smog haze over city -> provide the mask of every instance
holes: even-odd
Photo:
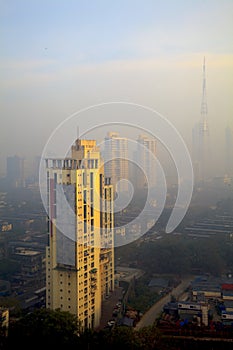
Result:
[[[233,36],[233,0],[121,0],[117,1],[97,0],[0,0],[1,66],[0,189],[0,348],[6,350],[22,345],[24,349],[65,346],[71,349],[121,349],[194,350],[198,348],[208,350],[230,350],[232,345],[233,315]]]
[[[232,94],[233,77],[232,70],[232,1],[119,1],[115,3],[106,1],[87,2],[83,1],[22,1],[1,1],[1,36],[2,40],[1,63],[2,78],[1,91],[2,98],[1,139],[1,174],[5,174],[5,157],[16,154],[25,158],[41,154],[44,146],[54,129],[67,118],[82,109],[96,104],[114,101],[121,101],[139,104],[153,109],[169,120],[183,137],[190,151],[192,147],[192,128],[200,119],[202,92],[202,68],[204,56],[206,61],[206,83],[209,126],[215,176],[224,176],[225,129],[227,125],[232,126],[233,99]],[[85,121],[81,117],[80,130],[84,133],[86,126]],[[96,121],[102,119],[97,110]],[[109,115],[109,122],[118,122]],[[127,122],[134,122],[132,115]]]

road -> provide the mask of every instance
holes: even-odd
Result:
[[[98,330],[103,329],[107,324],[108,321],[112,319],[113,319],[112,313],[113,313],[114,306],[116,306],[116,303],[119,302],[119,299],[122,299],[122,288],[120,287],[116,287],[114,291],[110,294],[109,299],[103,301],[102,303],[101,318],[99,327],[95,329]]]
[[[177,298],[179,298],[184,292],[189,285],[193,278],[192,276],[181,281],[181,283],[169,293],[162,298],[151,307],[143,316],[140,321],[136,324],[135,328],[136,330],[146,326],[152,325],[156,319],[157,318],[158,318],[161,312],[164,305],[170,301],[171,295],[172,295]]]

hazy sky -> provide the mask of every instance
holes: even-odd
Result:
[[[189,148],[191,144],[191,131],[194,124],[200,117],[200,112],[202,85],[202,65],[204,55],[206,60],[208,115],[212,140],[215,145],[216,160],[221,160],[222,156],[224,129],[227,123],[233,123],[233,0],[220,0],[193,1],[185,0],[102,1],[56,0],[1,0],[0,17],[1,43],[1,117],[0,154],[2,168],[5,155],[19,154],[26,157],[33,154],[40,154],[51,132],[65,119],[82,108],[99,103],[111,101],[124,101],[137,103],[153,108],[170,120],[183,136]]]

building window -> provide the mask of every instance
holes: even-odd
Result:
[[[92,203],[94,200],[94,191],[92,188],[90,191],[90,202]]]
[[[83,201],[85,205],[87,202],[87,190],[84,190],[83,193]]]
[[[85,220],[87,217],[87,207],[85,204],[83,208],[83,214]]]
[[[84,233],[87,233],[87,223],[85,219],[84,222]],[[86,207],[86,206],[85,205],[85,207]]]
[[[93,188],[94,186],[93,175],[94,175],[92,171],[90,174],[90,187]]]
[[[83,186],[86,186],[87,181],[87,177],[85,172],[83,172]]]

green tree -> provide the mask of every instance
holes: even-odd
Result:
[[[39,347],[47,345],[56,346],[74,346],[79,337],[80,325],[76,317],[68,312],[56,310],[40,309],[32,312],[22,317],[11,325],[9,331],[9,344],[10,348],[14,345],[25,348],[35,347],[35,345]]]
[[[138,339],[135,335],[134,331],[131,327],[121,326],[113,329],[112,332],[108,333],[108,336],[104,338],[106,338],[107,349],[113,348],[114,349],[130,349],[128,350],[135,349],[140,349]]]

